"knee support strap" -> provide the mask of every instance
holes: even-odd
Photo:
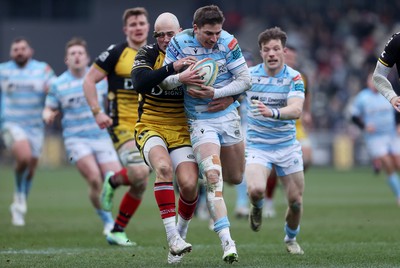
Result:
[[[222,198],[223,183],[222,174],[222,169],[220,160],[218,155],[211,155],[207,157],[199,164],[200,171],[206,183],[206,185],[207,197],[209,201],[221,200]],[[215,170],[218,174],[218,176],[217,180],[212,181],[208,178],[207,177],[206,173],[211,170]]]

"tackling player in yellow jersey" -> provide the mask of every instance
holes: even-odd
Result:
[[[158,43],[143,46],[136,56],[132,72],[133,89],[139,93],[139,118],[135,128],[135,134],[136,142],[145,161],[156,173],[154,188],[154,193],[165,228],[169,247],[168,263],[177,263],[181,261],[181,256],[191,250],[191,244],[185,242],[188,225],[193,215],[197,202],[197,185],[198,169],[191,145],[186,118],[183,106],[183,86],[170,90],[163,90],[158,85],[168,76],[182,69],[188,63],[192,63],[196,60],[188,57],[162,67],[165,55],[165,50],[172,37],[181,30],[178,19],[172,13],[163,13],[156,19],[154,36]],[[176,221],[175,195],[173,184],[174,173],[176,176],[180,191],[178,210],[178,225]]]

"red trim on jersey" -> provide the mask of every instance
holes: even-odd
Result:
[[[231,50],[233,50],[238,43],[237,39],[236,38],[232,39],[232,41],[228,44],[228,48]]]

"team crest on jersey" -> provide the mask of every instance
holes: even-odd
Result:
[[[109,92],[108,95],[108,100],[112,100],[111,101],[115,99],[115,94],[113,92]]]

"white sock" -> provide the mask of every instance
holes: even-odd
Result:
[[[223,245],[227,241],[231,241],[232,239],[230,234],[230,230],[228,227],[223,229],[219,232],[218,231],[218,235]]]
[[[293,239],[289,238],[286,234],[284,240],[285,243],[289,242],[296,241],[296,237],[292,238]]]
[[[175,217],[171,217],[163,219],[163,223],[166,231],[167,239],[169,241],[171,237],[172,237],[178,234],[175,221]]]
[[[178,217],[177,230],[181,237],[181,238],[185,240],[186,238],[187,233],[189,225],[189,224],[191,220],[187,220],[183,219],[179,214]]]

